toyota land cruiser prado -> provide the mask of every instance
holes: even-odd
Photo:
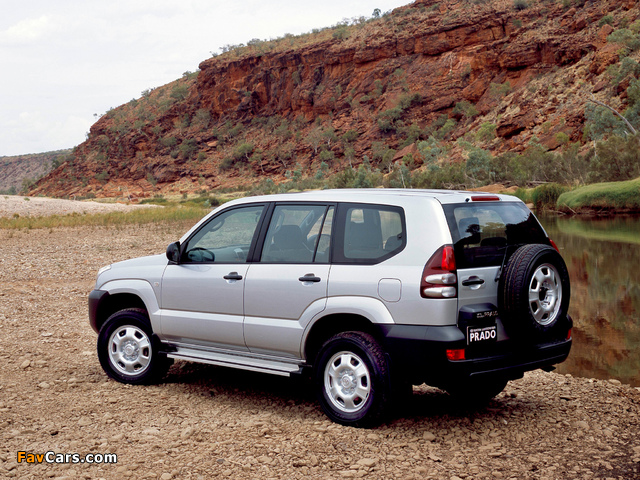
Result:
[[[348,426],[370,426],[380,422],[389,411],[392,397],[410,385],[426,383],[467,401],[488,400],[502,391],[509,380],[520,378],[526,370],[547,369],[567,358],[571,345],[571,320],[567,313],[570,295],[568,270],[556,247],[528,208],[516,197],[462,191],[366,190],[332,190],[247,198],[230,202],[212,211],[163,254],[124,261],[101,268],[89,300],[89,322],[98,335],[98,357],[108,376],[128,384],[150,383],[163,377],[174,358],[287,376],[309,372],[321,406],[330,419]]]

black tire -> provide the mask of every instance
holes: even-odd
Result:
[[[157,343],[154,339],[147,314],[143,309],[123,309],[110,316],[100,330],[97,342],[97,350],[100,363],[105,372],[109,377],[122,383],[131,384],[143,384],[154,383],[165,375],[173,361],[164,355],[159,353]]]
[[[570,298],[570,284],[568,271],[565,263],[560,254],[552,247],[540,244],[529,244],[521,247],[510,257],[501,276],[499,286],[499,299],[500,317],[508,333],[513,337],[523,339],[545,337],[552,333],[557,325],[567,316]]]
[[[378,343],[371,335],[361,332],[344,332],[331,337],[320,349],[314,367],[314,381],[318,399],[326,415],[332,420],[343,425],[357,427],[371,427],[380,424],[384,419],[391,401],[388,363],[385,354]]]
[[[458,406],[472,408],[480,408],[485,406],[492,399],[502,392],[508,383],[507,379],[499,377],[491,377],[479,378],[473,377],[464,381],[448,386],[446,390]]]

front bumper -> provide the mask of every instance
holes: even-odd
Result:
[[[100,328],[98,316],[99,306],[100,308],[101,303],[109,297],[109,292],[100,290],[94,290],[90,292],[88,299],[89,322],[93,330],[97,333],[99,333]]]
[[[395,371],[408,378],[413,384],[426,383],[433,386],[442,387],[452,383],[466,380],[472,377],[500,377],[509,380],[519,378],[527,371],[548,367],[563,362],[568,356],[573,342],[566,334],[572,326],[572,320],[568,318],[564,336],[534,343],[519,341],[507,340],[487,345],[481,349],[472,349],[467,346],[465,333],[456,326],[448,326],[380,325],[380,332],[385,348],[389,355],[392,367]],[[446,351],[465,349],[465,360],[448,360]]]

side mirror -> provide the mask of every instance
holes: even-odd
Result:
[[[166,252],[166,256],[170,263],[175,264],[179,264],[180,256],[180,242],[175,242],[168,245]]]

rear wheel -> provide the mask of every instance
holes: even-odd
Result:
[[[108,376],[122,383],[134,384],[151,383],[159,379],[165,374],[172,362],[160,354],[152,336],[152,332],[146,312],[140,309],[125,309],[115,313],[105,322],[100,331],[97,344],[98,354],[101,365]]]
[[[358,427],[369,427],[381,423],[390,402],[390,397],[387,360],[381,347],[371,335],[361,332],[343,332],[332,337],[324,344],[319,353],[314,368],[315,385],[320,404],[329,418],[344,425]]]

